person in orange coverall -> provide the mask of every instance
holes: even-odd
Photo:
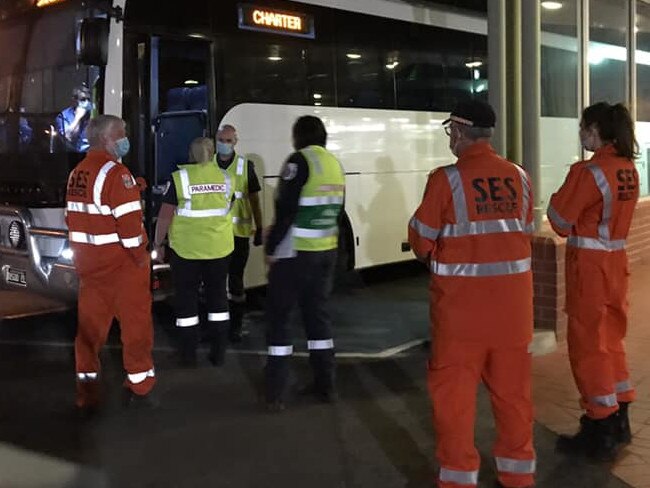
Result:
[[[490,144],[496,117],[491,107],[483,102],[474,100],[459,104],[445,123],[451,150],[458,158],[457,164],[437,169],[430,175],[422,202],[409,223],[409,241],[417,258],[427,264],[431,270],[430,301],[432,345],[428,382],[434,417],[434,428],[437,438],[436,454],[440,467],[437,483],[442,488],[477,486],[480,457],[474,445],[474,425],[477,386],[482,380],[489,391],[496,420],[497,438],[493,449],[500,485],[507,487],[533,486],[536,461],[532,440],[531,357],[529,346],[532,340],[533,320],[531,257],[531,236],[533,229],[533,199],[529,177],[523,169],[497,155]]]
[[[583,148],[594,153],[591,159],[573,164],[561,189],[552,196],[548,210],[549,222],[559,235],[567,237],[566,274],[569,356],[575,380],[581,395],[581,404],[585,411],[578,434],[572,437],[562,436],[558,441],[557,449],[567,452],[581,452],[597,460],[610,461],[614,459],[621,443],[629,443],[631,439],[627,405],[635,399],[635,392],[631,383],[623,343],[627,326],[627,311],[628,267],[625,245],[639,193],[639,177],[633,161],[638,148],[635,138],[633,122],[627,109],[622,104],[612,105],[602,102],[584,109],[580,126],[580,136]]]
[[[71,173],[68,180],[66,218],[74,263],[79,277],[78,308],[78,328],[75,346],[77,381],[76,406],[83,411],[92,412],[100,406],[100,368],[99,353],[107,338],[114,317],[120,321],[124,365],[127,375],[125,382],[128,404],[151,406],[150,393],[156,381],[152,357],[153,327],[151,314],[150,261],[147,249],[148,241],[143,227],[139,188],[129,169],[117,161],[130,150],[123,119],[107,115],[101,115],[91,120],[88,127],[88,138],[91,146],[87,155]]]

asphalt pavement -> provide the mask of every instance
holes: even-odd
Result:
[[[0,488],[127,488],[208,487],[257,488],[294,487],[333,488],[432,487],[436,468],[434,461],[435,446],[425,378],[427,315],[426,277],[416,272],[389,272],[384,276],[366,278],[334,296],[332,305],[339,359],[338,375],[339,403],[332,405],[317,404],[296,395],[291,398],[287,410],[279,414],[267,414],[259,400],[263,363],[263,317],[260,310],[252,310],[246,322],[251,334],[243,345],[229,352],[225,368],[210,367],[203,351],[198,369],[182,369],[176,365],[171,310],[164,305],[155,308],[157,346],[154,354],[158,380],[155,392],[161,406],[155,410],[129,410],[122,407],[122,372],[118,330],[114,330],[102,356],[106,407],[95,420],[78,419],[73,410],[74,385],[72,340],[75,328],[74,312],[61,312],[1,321],[0,329]],[[566,487],[615,488],[629,486],[611,475],[606,466],[592,465],[581,459],[554,454],[555,435],[540,424],[535,426],[539,487]],[[481,486],[490,487],[496,482],[490,452],[495,432],[486,393],[480,388],[476,429],[477,445],[482,455]],[[300,355],[293,360],[293,385],[295,389],[309,380],[308,361]],[[304,336],[296,322],[296,347],[303,351]]]

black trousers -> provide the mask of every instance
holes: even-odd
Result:
[[[242,237],[235,236],[234,241],[234,250],[231,256],[228,272],[228,290],[229,298],[232,302],[239,303],[244,303],[245,299],[244,280],[243,282],[245,268],[249,257],[250,249],[250,239]]]
[[[171,250],[170,260],[175,296],[175,303],[176,325],[181,334],[181,346],[183,355],[190,356],[195,355],[199,340],[199,289],[202,281],[205,286],[205,297],[208,315],[208,334],[211,345],[211,354],[216,354],[221,360],[225,351],[227,334],[230,320],[226,287],[230,256],[218,259],[208,260],[194,260],[184,259]]]
[[[330,315],[328,311],[328,300],[331,292],[336,260],[336,250],[317,252],[299,252],[295,258],[278,260],[270,269],[267,296],[267,315],[268,325],[267,336],[268,354],[266,370],[266,391],[267,401],[283,401],[286,394],[289,372],[289,360],[293,350],[289,319],[293,308],[298,303],[306,332],[315,388],[320,391],[331,391],[334,387],[334,347]]]

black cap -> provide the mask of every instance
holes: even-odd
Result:
[[[469,101],[460,102],[452,111],[449,118],[443,122],[443,126],[453,121],[467,126],[483,128],[492,128],[495,126],[496,118],[495,112],[488,103],[478,100],[467,100]]]

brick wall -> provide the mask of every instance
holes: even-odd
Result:
[[[558,341],[566,340],[567,318],[564,312],[565,300],[565,254],[566,248],[565,241],[554,234],[546,223],[535,236],[533,240],[534,307],[535,328],[540,329],[554,330]],[[650,197],[639,202],[628,241],[628,253],[631,264],[637,264],[641,262],[650,262]]]

